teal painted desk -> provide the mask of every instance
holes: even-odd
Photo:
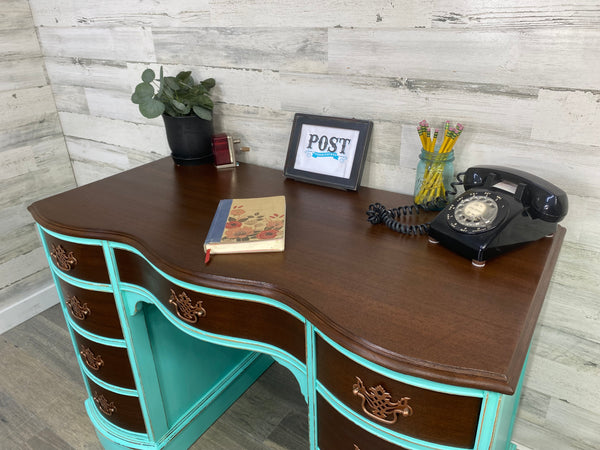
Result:
[[[105,448],[184,448],[192,444],[274,360],[287,367],[296,378],[307,403],[311,448],[324,450],[415,449],[508,449],[531,338],[565,232],[562,227],[554,237],[535,242],[491,261],[482,270],[442,247],[428,243],[426,237],[404,236],[367,223],[365,211],[374,200],[391,205],[410,204],[410,197],[373,189],[345,192],[284,179],[281,171],[248,165],[221,172],[210,166],[178,167],[166,158],[35,203],[28,208],[37,221],[88,393],[86,409]],[[286,252],[215,256],[206,266],[202,246],[219,199],[267,196],[285,194],[287,203]]]

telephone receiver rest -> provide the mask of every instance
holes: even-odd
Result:
[[[568,201],[567,194],[561,189],[546,180],[521,170],[500,166],[477,166],[467,169],[464,178],[464,187],[465,191],[476,187],[497,188],[500,183],[507,183],[514,188],[514,196],[526,207],[529,214],[533,219],[540,219],[547,222],[560,222],[566,215],[568,211]]]

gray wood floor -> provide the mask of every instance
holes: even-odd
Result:
[[[57,305],[5,333],[0,336],[0,450],[25,449],[46,450],[93,449],[101,448],[84,408],[85,391],[62,313]],[[296,381],[286,369],[275,363],[192,446],[192,450],[308,449],[307,408]]]

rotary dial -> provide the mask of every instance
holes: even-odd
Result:
[[[461,199],[455,206],[450,208],[448,219],[449,225],[453,228],[464,233],[471,234],[487,231],[495,227],[501,209],[504,210],[504,204],[499,204],[498,202],[502,203],[501,198],[489,192],[473,193]]]
[[[471,228],[485,227],[492,223],[498,213],[498,206],[494,200],[486,196],[481,195],[477,195],[466,199],[457,206],[455,213],[455,217],[458,223],[461,225]]]

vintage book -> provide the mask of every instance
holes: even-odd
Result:
[[[221,200],[214,217],[204,244],[204,249],[206,253],[206,263],[209,259],[211,254],[224,253],[273,252],[285,250],[285,220],[286,208],[284,196]]]

